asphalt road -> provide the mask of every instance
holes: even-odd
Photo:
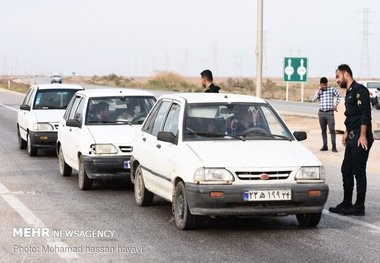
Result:
[[[0,89],[0,258],[0,262],[248,262],[380,262],[380,168],[378,164],[380,157],[380,150],[376,142],[372,150],[368,164],[368,196],[366,206],[366,217],[346,217],[334,215],[325,211],[321,221],[317,228],[309,229],[300,228],[294,216],[235,219],[211,219],[203,224],[200,229],[192,231],[178,231],[175,226],[170,204],[161,199],[155,197],[153,205],[145,208],[136,207],[132,188],[122,182],[95,184],[93,191],[82,191],[78,189],[76,171],[71,177],[65,178],[59,176],[57,158],[54,152],[44,151],[36,157],[29,157],[26,152],[17,148],[16,126],[17,118],[17,109],[24,96]],[[330,195],[326,207],[341,202],[341,188],[340,165],[343,155],[342,147],[338,147],[339,153],[318,152],[320,135],[310,127],[309,138],[305,143],[320,159],[326,167],[326,175],[330,189]],[[46,237],[14,237],[15,228],[42,227],[50,230],[77,231],[80,237],[70,237],[67,233]],[[62,253],[61,248],[76,249],[76,253]]]

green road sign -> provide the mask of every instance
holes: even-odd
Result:
[[[307,80],[308,66],[308,62],[307,58],[301,57],[285,57],[284,60],[284,68],[283,81],[286,82],[306,82]]]

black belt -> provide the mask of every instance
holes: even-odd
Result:
[[[318,111],[323,112],[332,112],[334,110],[330,109],[332,110],[321,110],[321,109]]]

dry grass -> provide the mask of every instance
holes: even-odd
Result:
[[[17,80],[0,79],[0,87],[6,89],[22,93],[26,93],[26,92],[30,86],[30,85]]]
[[[80,76],[72,77],[66,82],[84,83],[88,83],[108,86],[129,87],[146,88],[146,89],[175,91],[188,92],[203,92],[204,89],[201,86],[200,77],[185,77],[173,72],[158,71],[154,76],[144,77],[119,76],[112,74],[105,76],[100,76],[86,77]],[[241,94],[256,95],[255,82],[255,77],[249,77],[239,78],[233,77],[218,77],[213,81],[222,88],[222,92]],[[281,78],[268,77],[263,79],[262,97],[266,99],[286,99],[286,85]],[[319,87],[319,78],[309,78],[308,82],[304,83],[304,101],[311,101],[311,99]],[[289,83],[289,100],[297,101],[301,101],[301,83]],[[330,79],[329,83],[336,87],[335,80]]]

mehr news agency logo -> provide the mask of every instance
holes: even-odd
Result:
[[[115,230],[69,230],[51,229],[47,227],[13,227],[12,233],[13,239],[18,237],[23,238],[111,238],[115,237]]]

